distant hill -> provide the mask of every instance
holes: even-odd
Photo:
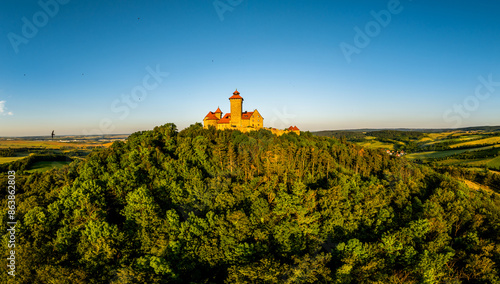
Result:
[[[432,133],[446,132],[455,131],[478,131],[493,132],[500,131],[500,126],[473,126],[475,127],[453,128],[444,128],[440,129],[430,128],[372,128],[354,129],[336,130],[332,130],[312,131],[311,134],[319,136],[327,136],[329,137],[334,136],[339,133],[354,132],[358,132],[360,133],[386,130],[405,131]]]

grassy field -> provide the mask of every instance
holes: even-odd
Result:
[[[47,161],[49,162],[44,161],[42,162],[37,162],[32,165],[29,170],[25,171],[30,173],[37,172],[43,172],[49,170],[53,168],[61,168],[66,165],[70,164],[72,162],[60,161]]]
[[[361,142],[357,142],[356,144],[363,147],[370,148],[381,148],[385,149],[394,150],[394,144],[387,143],[381,142],[377,140],[370,140],[372,141]]]
[[[438,151],[432,151],[416,153],[408,154],[406,157],[411,160],[418,159],[424,160],[425,159],[430,159],[441,158],[461,153],[466,152],[480,150],[484,149],[489,147],[479,147],[481,148],[465,149],[450,150]]]
[[[432,141],[441,140],[445,139],[451,135],[452,136],[460,132],[456,131],[450,131],[448,132],[430,133],[427,134],[427,137],[431,139]]]
[[[29,153],[25,152],[21,153],[15,153],[17,154],[13,157],[0,157],[0,164],[4,163],[8,163],[10,162],[19,160],[24,158],[30,155]]]
[[[500,167],[500,156],[498,156],[496,157],[482,160],[472,161],[467,164],[471,165],[476,166],[474,165],[481,166],[488,165],[486,166],[491,167],[497,168]]]
[[[489,161],[487,165],[490,167],[500,168],[500,156],[498,156],[496,157],[490,161]]]
[[[483,135],[467,135],[462,133],[460,134],[456,133],[458,134],[452,134],[444,137],[440,136],[436,136],[441,138],[435,140],[429,137],[425,137],[421,139],[417,142],[421,143],[422,148],[423,147],[436,144],[452,141],[458,144],[456,144],[450,147],[455,147],[460,143],[460,145],[465,144],[467,144],[467,141],[474,142],[470,140],[473,140],[480,139],[484,137]],[[464,141],[464,143],[459,142]],[[477,143],[480,144],[484,144],[482,143]],[[477,144],[473,144],[471,145],[475,145]]]
[[[490,149],[493,147],[496,148],[500,147],[500,145],[497,145],[493,146],[484,146],[475,148],[467,149],[446,150],[440,151],[433,151],[423,152],[408,154],[406,157],[411,160],[420,159],[422,160],[429,159],[443,158],[449,156],[466,152]]]
[[[395,150],[395,146],[398,145],[404,145],[404,143],[403,142],[395,141],[392,143],[379,141],[376,137],[370,136],[365,136],[365,141],[361,142],[356,142],[354,143],[358,145],[367,148],[380,148],[384,149]]]
[[[500,156],[497,156],[497,157],[481,159],[470,160],[452,159],[448,159],[435,162],[440,165],[451,165],[462,166],[473,167],[477,167],[482,170],[485,165],[489,167],[497,168],[500,167]]]
[[[8,163],[11,162],[25,158],[26,157],[0,157],[0,164],[4,163]]]
[[[428,137],[424,137],[420,139],[417,141],[420,143],[430,142],[434,141],[432,138]]]
[[[491,194],[499,194],[497,193],[487,186],[479,184],[478,183],[463,179],[461,179],[462,182],[470,188],[476,190],[481,190],[487,192]]]
[[[498,137],[491,137],[483,139],[471,141],[466,142],[452,145],[451,148],[461,147],[462,146],[469,146],[487,144],[491,144],[500,143],[500,137],[496,136]]]

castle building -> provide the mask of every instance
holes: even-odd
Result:
[[[222,114],[223,114],[219,107],[217,109],[215,112],[210,111],[205,117],[203,121],[204,128],[209,128],[207,127],[213,126],[217,129],[221,130],[228,129],[236,129],[242,131],[246,131],[257,130],[263,128],[263,121],[264,119],[256,108],[253,112],[242,111],[243,99],[240,95],[240,93],[236,90],[230,98],[229,96],[230,104],[230,113],[226,113],[223,117]]]
[[[212,126],[219,130],[232,129],[247,132],[264,128],[263,123],[264,119],[256,108],[253,112],[242,111],[243,99],[237,89],[236,90],[230,98],[229,96],[230,104],[230,113],[223,114],[219,107],[215,112],[210,111],[203,120],[204,129]],[[265,128],[278,136],[283,134],[293,132],[300,136],[300,130],[295,126],[290,126],[289,128],[281,130],[274,128]]]

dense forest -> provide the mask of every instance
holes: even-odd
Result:
[[[126,142],[116,142],[108,148],[95,150],[84,160],[75,160],[68,166],[43,173],[26,174],[13,163],[9,170],[16,170],[16,282],[21,283],[484,283],[500,283],[500,198],[498,194],[472,190],[445,171],[441,172],[386,154],[381,150],[366,149],[338,139],[314,136],[310,133],[286,134],[278,137],[263,129],[245,134],[238,131],[205,129],[198,123],[179,132],[174,124],[167,124],[151,130],[132,134]],[[2,251],[7,253],[7,213],[4,209],[2,229]],[[0,195],[3,209],[7,207],[7,193],[4,189]],[[1,174],[0,184],[7,185],[6,173]],[[6,276],[6,265],[1,265],[2,274]]]

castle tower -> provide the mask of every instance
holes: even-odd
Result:
[[[242,112],[242,106],[243,98],[239,95],[240,93],[236,90],[230,98],[229,97],[230,102],[231,122],[231,126],[241,127],[242,123],[241,124]]]
[[[222,112],[219,107],[218,107],[214,114],[216,114],[214,115],[218,118],[216,119],[220,119],[222,114]]]

